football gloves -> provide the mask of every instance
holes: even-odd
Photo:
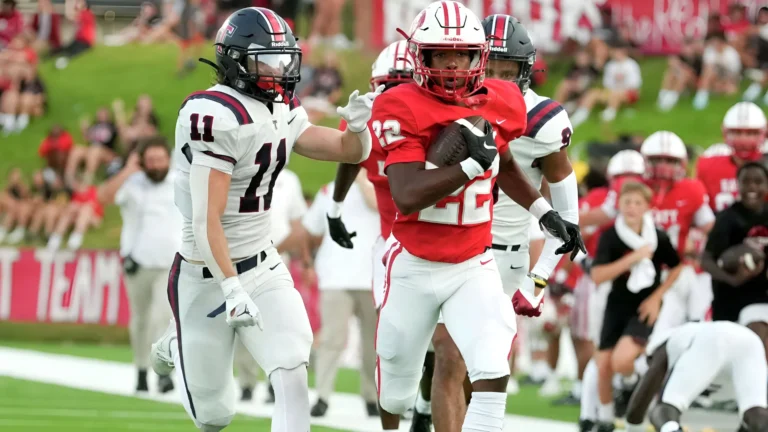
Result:
[[[560,216],[556,211],[550,210],[539,219],[540,228],[556,238],[561,240],[565,243],[554,252],[559,255],[570,253],[570,258],[572,262],[580,251],[586,254],[586,250],[578,225],[572,223],[564,220]]]
[[[225,296],[225,302],[226,322],[232,328],[257,326],[263,331],[263,325],[260,312],[248,293],[244,290],[239,281],[238,277],[231,277],[224,280],[221,284],[221,289]]]
[[[328,215],[327,216],[330,237],[340,246],[344,248],[351,249],[354,247],[351,239],[356,236],[356,232],[349,233],[347,230],[345,225],[340,216],[335,218]]]
[[[376,97],[381,94],[384,89],[384,85],[380,85],[374,92],[368,92],[360,97],[358,89],[350,94],[347,106],[337,108],[337,114],[346,121],[348,129],[355,133],[363,132],[367,126],[367,122],[370,120],[373,103]]]
[[[578,225],[565,220],[563,220],[567,232],[570,237],[570,241],[565,241],[563,245],[555,251],[559,255],[570,253],[570,260],[573,261],[580,251],[586,255],[587,251],[580,233],[580,229]]]
[[[487,171],[493,163],[494,159],[499,155],[493,135],[493,128],[487,120],[484,123],[484,135],[478,136],[470,129],[462,125],[460,130],[467,143],[470,158],[477,162],[483,170],[483,172]]]
[[[522,286],[514,293],[512,300],[513,307],[517,315],[529,317],[536,317],[540,316],[543,303],[544,291],[543,289],[547,284],[546,280],[540,278],[530,274],[523,280]],[[542,288],[539,295],[535,295],[536,288]]]

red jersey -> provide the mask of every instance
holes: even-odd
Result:
[[[665,231],[669,235],[672,245],[677,249],[680,256],[684,256],[688,235],[691,227],[696,225],[695,216],[701,207],[708,205],[708,196],[703,184],[699,180],[693,179],[683,179],[677,182],[666,194],[654,194],[651,205],[656,225]]]
[[[496,132],[496,143],[499,153],[508,152],[509,142],[524,134],[527,121],[526,106],[519,88],[511,83],[498,80],[485,80],[484,88],[487,93],[482,103],[471,108],[448,104],[423,90],[415,83],[402,84],[389,90],[378,97],[373,109],[372,128],[386,155],[385,167],[399,163],[425,162],[428,149],[442,129],[459,118],[480,115],[487,119],[494,127]],[[462,187],[434,205],[407,216],[398,213],[393,226],[393,234],[408,252],[423,259],[436,262],[460,263],[480,254],[491,244],[492,192],[499,166],[497,162],[485,174],[469,181]]]
[[[386,240],[392,232],[392,226],[396,217],[397,209],[393,201],[390,190],[388,180],[384,171],[384,167],[386,156],[378,140],[375,136],[375,132],[372,125],[372,121],[369,121],[368,127],[372,134],[372,145],[371,152],[368,158],[360,164],[367,172],[367,178],[373,184],[376,197],[378,210],[380,218],[381,232],[381,236]],[[340,130],[346,130],[346,123],[342,118],[340,126]]]
[[[94,45],[96,38],[96,21],[94,15],[90,9],[83,9],[78,13],[76,22],[77,28],[75,39],[86,43],[91,46]]]
[[[709,197],[709,202],[710,206],[715,213],[731,206],[735,201],[738,196],[738,185],[736,176],[738,168],[730,155],[716,155],[718,156],[701,157],[698,159],[696,169],[696,176],[704,186]]]
[[[596,208],[600,208],[605,201],[610,189],[606,187],[599,187],[591,190],[583,198],[579,200],[579,212],[584,213]],[[597,248],[599,237],[605,227],[613,224],[611,223],[604,226],[590,226],[585,228],[582,232],[584,242],[589,257],[593,258]]]
[[[73,193],[72,202],[84,204],[90,204],[93,209],[95,214],[101,218],[104,214],[104,210],[101,204],[98,199],[98,192],[96,186],[89,186],[83,190],[79,191]]]
[[[0,13],[0,48],[8,45],[13,38],[22,32],[23,28],[23,15],[17,10],[13,10],[8,14]]]
[[[61,16],[57,14],[50,14],[49,28],[43,29],[44,24],[43,14],[37,13],[32,17],[31,29],[37,33],[38,37],[42,34],[48,33],[47,42],[51,48],[58,48],[61,46],[60,31],[60,22]]]
[[[64,131],[57,137],[46,137],[42,142],[39,148],[39,155],[42,157],[47,157],[51,151],[56,151],[67,152],[71,150],[74,144],[73,138],[68,132]]]

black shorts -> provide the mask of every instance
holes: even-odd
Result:
[[[631,336],[638,344],[643,345],[647,342],[652,331],[653,327],[641,322],[636,310],[630,310],[620,307],[612,307],[608,303],[604,316],[600,337],[599,346],[599,350],[609,350],[614,348],[622,336]]]

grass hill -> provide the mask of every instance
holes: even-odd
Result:
[[[108,105],[117,97],[123,98],[128,108],[133,106],[138,95],[144,93],[152,97],[159,115],[163,134],[172,138],[178,107],[188,93],[208,86],[212,77],[211,70],[203,64],[193,73],[179,80],[175,74],[176,47],[168,46],[129,46],[116,48],[100,47],[70,63],[67,69],[59,71],[50,62],[43,65],[41,71],[49,96],[49,110],[45,119],[37,120],[22,134],[2,138],[2,157],[0,161],[0,173],[17,166],[29,174],[43,165],[37,154],[37,147],[52,124],[63,124],[79,140],[79,119],[86,114],[92,115],[99,106]],[[703,146],[719,141],[722,117],[729,106],[737,100],[713,98],[708,109],[700,112],[692,111],[689,99],[685,99],[670,113],[660,113],[655,110],[655,100],[666,63],[661,57],[641,61],[644,85],[640,102],[630,110],[621,113],[614,123],[606,125],[599,122],[597,109],[590,121],[576,129],[573,140],[572,157],[577,157],[582,143],[597,140],[608,141],[626,132],[644,134],[663,129],[674,131],[687,143]],[[313,193],[325,183],[333,179],[334,164],[311,161],[293,154],[288,167],[298,173],[307,192]],[[350,51],[341,54],[344,65],[345,95],[356,89],[366,90],[370,76],[371,57]],[[120,223],[118,210],[111,207],[101,228],[90,233],[85,240],[86,247],[116,247],[119,241]],[[548,84],[538,91],[544,95],[551,95],[554,87],[565,71],[565,64],[554,63],[549,73]],[[338,125],[338,119],[327,119],[326,126]]]

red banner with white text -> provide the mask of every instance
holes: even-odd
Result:
[[[581,42],[588,41],[592,29],[601,23],[601,7],[611,7],[614,24],[623,23],[629,27],[634,40],[642,46],[645,52],[653,54],[676,53],[685,37],[703,37],[706,31],[707,17],[714,13],[726,14],[728,5],[735,2],[731,0],[461,0],[464,4],[475,12],[480,19],[491,14],[500,13],[514,15],[526,26],[537,49],[543,52],[556,52],[567,39],[571,38]],[[398,27],[407,31],[413,18],[433,0],[374,0],[373,10],[384,13],[373,13],[373,43],[378,48],[402,38],[397,31]],[[768,6],[768,0],[744,0],[737,2],[747,6],[749,16],[753,17],[761,6]]]
[[[60,251],[53,254],[43,249],[32,249],[0,248],[0,321],[35,322],[113,325],[127,327],[130,319],[130,310],[122,275],[122,261],[117,251],[106,250]],[[289,267],[307,308],[314,331],[319,328],[317,285],[303,286],[300,265],[292,263]]]

